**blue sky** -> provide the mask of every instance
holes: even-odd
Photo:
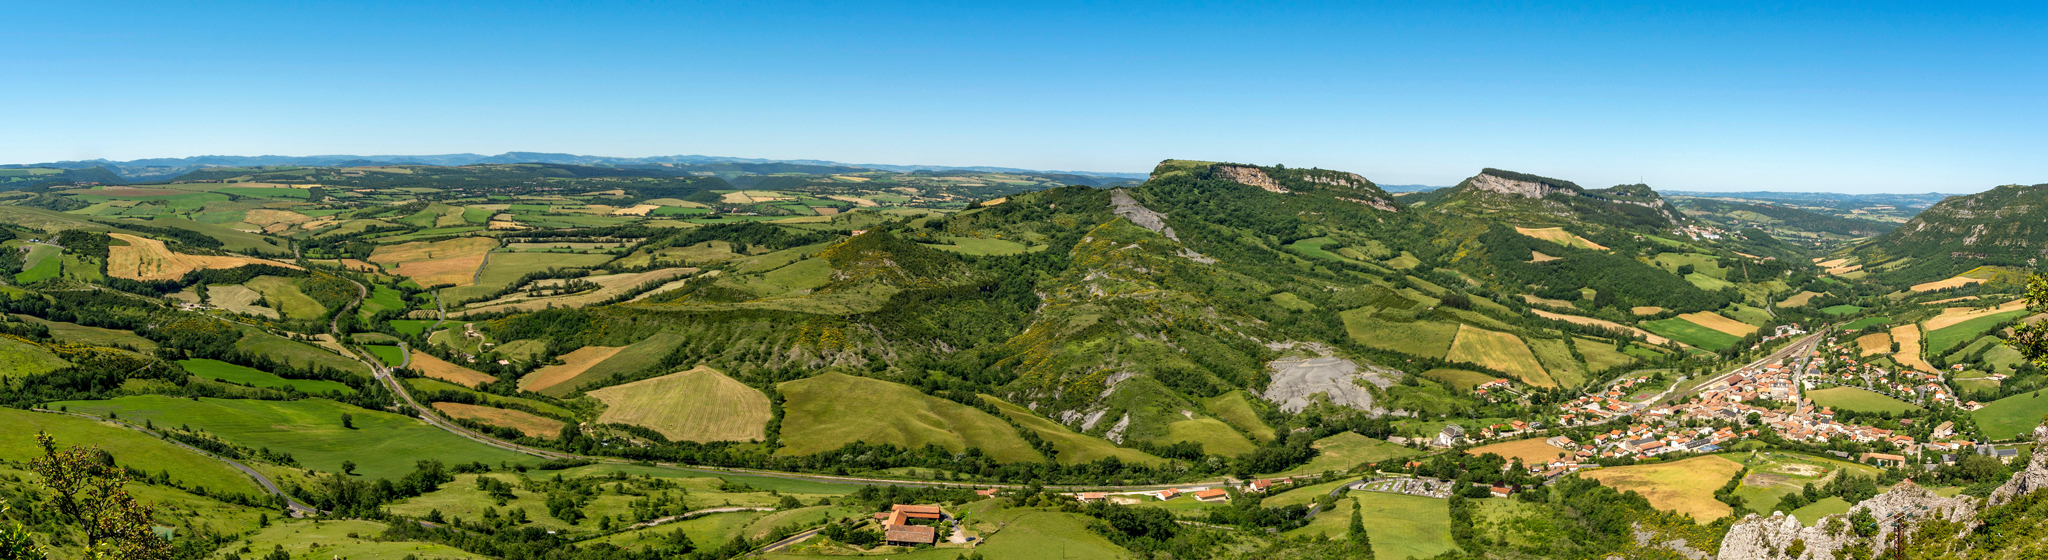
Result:
[[[2002,183],[2048,183],[2048,41],[2048,8],[2041,4],[1711,3],[1696,4],[1135,2],[1043,3],[508,2],[186,3],[13,2],[0,9],[0,72],[13,78],[0,91],[0,163],[202,155],[495,153],[517,150],[624,156],[692,154],[904,164],[993,165],[1044,169],[1142,171],[1169,157],[1346,169],[1387,184],[1450,184],[1489,166],[1569,179],[1591,187],[1643,181],[1665,190],[1820,190],[1842,192],[1974,192]]]

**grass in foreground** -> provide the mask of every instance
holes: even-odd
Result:
[[[2017,438],[2030,433],[2048,413],[2048,397],[2040,396],[2038,392],[2021,393],[1986,404],[1984,408],[1971,413],[1973,419],[1987,437],[1999,440]]]
[[[468,440],[408,417],[363,409],[323,399],[307,399],[296,401],[263,401],[202,398],[197,400],[154,395],[115,398],[111,400],[57,402],[50,406],[68,406],[69,410],[102,416],[112,413],[127,421],[152,421],[161,425],[189,425],[242,445],[291,453],[303,467],[339,473],[342,460],[355,461],[358,473],[365,477],[397,479],[414,470],[417,459],[432,458],[448,463],[479,461],[489,464],[535,462],[531,457]],[[340,415],[351,414],[354,430],[341,426]]]
[[[60,446],[97,446],[113,455],[117,464],[148,472],[169,471],[173,477],[190,485],[206,487],[210,490],[260,495],[261,490],[251,478],[221,462],[133,430],[101,421],[67,415],[0,408],[0,460],[26,461],[42,455],[33,437],[37,432],[49,433]]]

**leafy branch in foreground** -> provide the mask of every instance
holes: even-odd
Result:
[[[136,500],[124,489],[127,479],[126,471],[115,465],[111,456],[96,447],[75,447],[59,450],[53,437],[40,431],[35,438],[44,455],[30,462],[31,470],[42,478],[42,484],[53,493],[48,504],[61,515],[80,526],[85,533],[86,547],[91,556],[135,560],[164,560],[172,555],[170,543],[153,531],[151,520],[154,506]]]

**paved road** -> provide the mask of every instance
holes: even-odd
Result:
[[[270,494],[284,498],[293,517],[302,517],[306,515],[320,513],[320,511],[300,502],[291,496],[283,492],[279,486],[265,475],[239,462],[186,444],[177,440],[168,438],[153,430],[123,421],[95,416],[81,413],[53,411],[44,409],[31,409],[40,412],[75,416],[110,423],[149,435],[162,441],[222,462],[242,472],[256,481]]]

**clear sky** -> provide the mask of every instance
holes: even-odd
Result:
[[[7,2],[0,11],[0,163],[206,155],[418,154],[535,151],[621,156],[692,154],[873,163],[1005,166],[1063,170],[1144,171],[1166,157],[1345,169],[1386,184],[1451,184],[1488,166],[1602,185],[1643,181],[1664,190],[1820,190],[1842,192],[1973,192],[2003,183],[2048,183],[2048,3],[1725,3],[1675,5],[1404,2],[1303,4],[1274,2],[905,3],[591,2]]]

